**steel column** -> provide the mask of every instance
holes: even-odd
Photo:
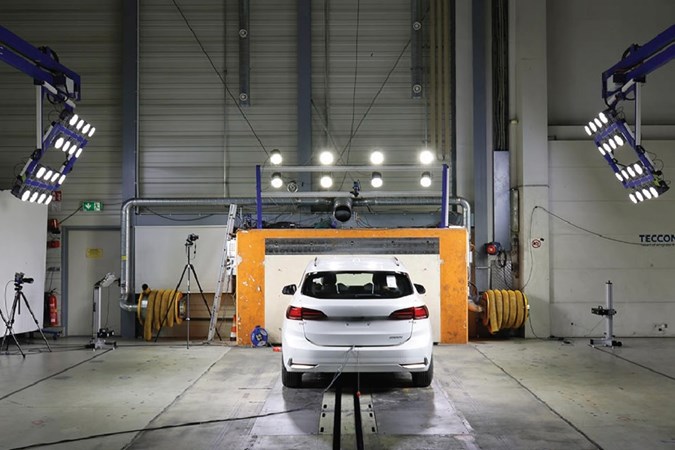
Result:
[[[122,47],[123,54],[122,59],[122,195],[123,201],[138,197],[138,99],[138,62],[139,44],[138,37],[139,17],[138,0],[123,0],[122,34],[123,38]],[[121,328],[120,332],[123,337],[134,337],[135,331],[135,319],[133,314],[121,314]],[[127,282],[133,286],[133,270],[129,270],[129,278]]]
[[[473,73],[473,121],[474,131],[473,136],[474,174],[474,242],[477,248],[490,241],[489,236],[488,209],[488,170],[487,115],[487,94],[486,35],[486,0],[473,0],[472,6]],[[489,274],[487,268],[488,262],[486,253],[476,251],[476,285],[479,291],[484,291],[488,289]]]
[[[239,102],[240,106],[250,106],[250,34],[249,25],[250,9],[249,0],[239,0],[239,90]]]
[[[312,71],[311,32],[311,0],[298,0],[297,5],[297,159],[299,164],[306,164],[311,160],[312,152],[312,121],[311,98],[312,87],[311,80]],[[312,183],[310,174],[304,173],[299,175],[300,190],[312,190]]]

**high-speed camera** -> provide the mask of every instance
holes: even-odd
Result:
[[[21,272],[16,272],[18,273],[15,273],[14,283],[18,285],[19,284],[30,284],[34,282],[34,278],[25,277],[25,274]]]
[[[199,236],[196,234],[194,234],[192,233],[188,235],[187,240],[189,242],[194,242],[199,239]]]

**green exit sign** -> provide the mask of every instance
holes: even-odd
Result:
[[[82,207],[83,211],[95,212],[99,212],[103,210],[103,206],[102,202],[96,201],[85,201],[83,202],[82,203]]]

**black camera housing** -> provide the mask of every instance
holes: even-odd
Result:
[[[35,281],[34,280],[33,278],[25,277],[25,274],[21,272],[16,272],[18,273],[15,273],[14,284],[16,285],[27,284],[31,284]]]

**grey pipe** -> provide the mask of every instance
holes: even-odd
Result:
[[[253,197],[242,197],[238,198],[203,198],[131,199],[126,201],[121,207],[121,258],[120,281],[120,309],[135,313],[137,306],[129,302],[134,293],[130,291],[129,280],[131,279],[129,259],[132,253],[131,242],[131,220],[130,216],[132,207],[153,206],[224,206],[232,204],[243,205],[255,205],[257,200]],[[387,197],[368,199],[358,197],[353,199],[353,206],[369,206],[438,205],[441,201],[441,197],[406,198]],[[333,206],[333,199],[321,198],[263,198],[262,205],[275,206],[281,205],[296,206]],[[449,204],[462,206],[463,225],[467,230],[467,253],[469,250],[471,208],[468,201],[462,198],[450,198]]]

